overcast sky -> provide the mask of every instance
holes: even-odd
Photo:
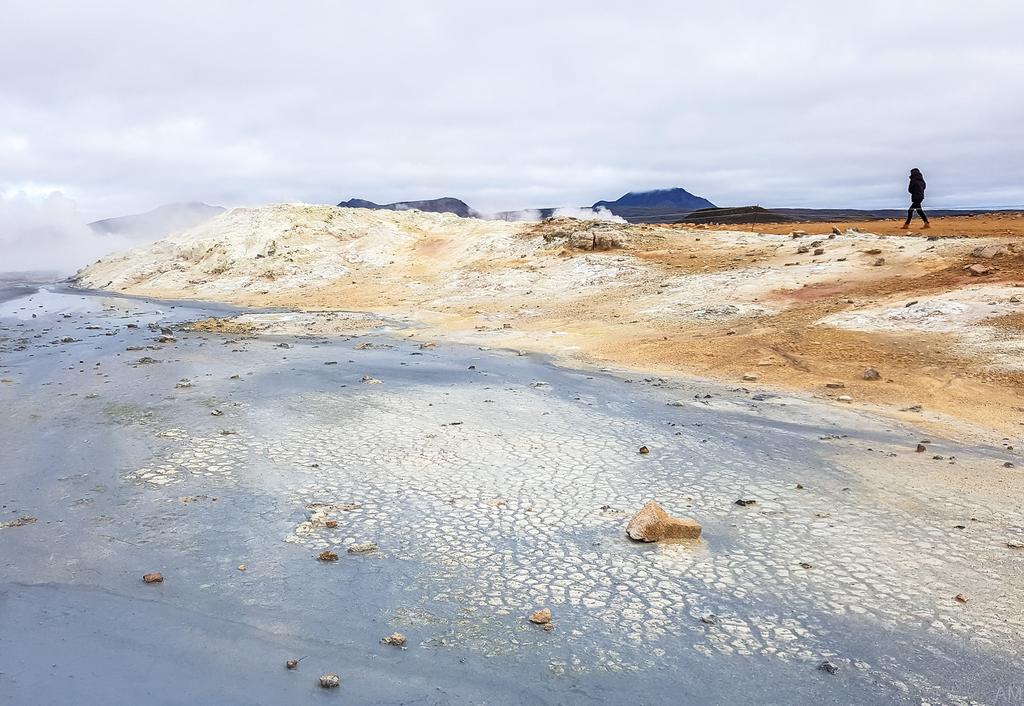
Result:
[[[227,205],[283,201],[335,202],[355,196],[383,202],[451,194],[482,210],[590,203],[629,191],[680,185],[721,205],[888,207],[906,204],[906,172],[918,165],[929,179],[928,206],[1024,206],[1024,3],[996,1],[690,2],[669,1],[588,2],[301,2],[60,2],[4,0],[0,29],[0,198],[8,204],[58,191],[88,219],[141,211],[168,202],[191,200]]]

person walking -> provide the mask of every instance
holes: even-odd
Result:
[[[923,228],[925,229],[930,228],[929,220],[922,208],[926,186],[922,172],[917,168],[913,168],[910,173],[908,192],[910,193],[912,202],[907,214],[907,219],[902,228],[909,229],[914,211],[917,211],[924,223]]]

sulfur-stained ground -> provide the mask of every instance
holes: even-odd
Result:
[[[731,383],[753,374],[765,389],[800,391],[828,400],[850,396],[849,403],[962,438],[993,443],[1018,435],[1024,418],[1019,319],[1024,313],[1024,217],[1017,213],[934,220],[931,230],[905,232],[892,222],[741,227],[643,226],[558,220],[535,225],[461,219],[445,214],[373,212],[323,206],[281,205],[231,211],[201,227],[129,257],[109,257],[80,274],[80,285],[151,296],[192,296],[241,304],[313,311],[362,311],[416,324],[419,337],[548,353],[571,365],[614,366],[664,375],[697,375]],[[866,383],[861,376],[868,366],[879,370],[881,381]],[[978,264],[989,271],[975,277],[964,268]],[[973,254],[987,247],[999,251],[991,258]]]

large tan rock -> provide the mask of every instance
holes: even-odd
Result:
[[[702,529],[700,524],[694,520],[687,518],[683,519],[671,517],[658,503],[651,501],[635,514],[628,524],[626,530],[629,537],[635,541],[655,542],[667,539],[696,539],[700,537]]]
[[[1016,244],[994,244],[975,248],[971,253],[973,257],[988,259],[996,258],[1001,256],[1013,254],[1017,252]]]

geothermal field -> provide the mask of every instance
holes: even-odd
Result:
[[[521,224],[428,213],[282,204],[231,210],[150,246],[104,258],[62,283],[39,277],[0,282],[0,490],[0,692],[12,703],[370,703],[405,704],[640,703],[1011,703],[1020,698],[1024,539],[1021,425],[1024,421],[1024,221],[1018,214],[939,219],[928,232],[898,232],[888,223],[758,226],[635,225],[564,218]],[[634,517],[651,501],[672,517],[645,525],[639,542]]]

